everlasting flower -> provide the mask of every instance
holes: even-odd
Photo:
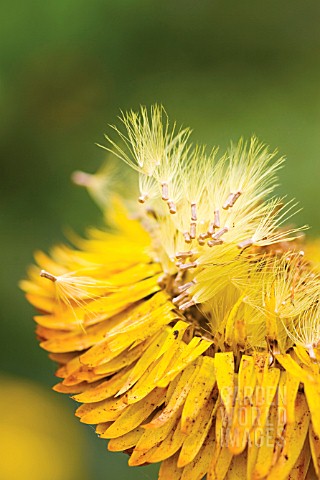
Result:
[[[47,255],[38,251],[35,256],[37,266],[30,267],[29,278],[21,283],[28,299],[41,313],[35,317],[40,344],[59,365],[56,375],[63,380],[53,389],[73,396],[80,405],[76,413],[83,423],[95,425],[100,438],[109,439],[108,450],[128,452],[130,466],[161,462],[159,478],[163,480],[221,480],[225,479],[272,480],[320,478],[320,355],[319,260],[314,253],[318,244],[305,242],[300,229],[285,223],[297,209],[294,202],[272,196],[283,160],[256,139],[234,145],[219,159],[217,148],[208,153],[204,147],[189,145],[190,130],[171,127],[164,109],[156,105],[149,111],[142,106],[140,113],[121,114],[122,128],[114,127],[105,148],[114,154],[116,162],[129,164],[138,176],[139,194],[128,183],[123,200],[119,195],[114,167],[101,170],[95,175],[75,173],[75,183],[85,185],[103,209],[109,229],[90,228],[85,239],[74,238],[74,247],[57,246]]]

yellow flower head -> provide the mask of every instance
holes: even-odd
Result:
[[[84,185],[103,210],[109,228],[105,230],[90,229],[85,239],[74,238],[74,247],[56,246],[48,256],[38,251],[35,256],[37,265],[30,267],[28,279],[21,282],[28,299],[41,313],[35,317],[40,344],[59,365],[57,374],[62,380],[54,389],[70,395],[81,404],[76,413],[83,423],[96,425],[97,435],[109,440],[108,447],[110,451],[125,451],[130,454],[129,464],[133,466],[162,461],[158,478],[165,480],[230,480],[237,479],[260,480],[312,479],[320,476],[320,341],[319,264],[316,243],[306,243],[301,232],[306,228],[285,224],[296,211],[296,202],[274,197],[278,171],[284,161],[254,137],[247,142],[241,140],[223,155],[189,143],[190,130],[171,126],[164,108],[155,104],[149,111],[143,106],[139,112],[122,113],[120,127],[113,127],[105,148],[114,155],[114,161],[92,176],[78,171],[73,177],[76,183]],[[138,193],[128,180],[120,198],[119,158],[132,167],[137,176]]]

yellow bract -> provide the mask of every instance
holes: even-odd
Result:
[[[104,168],[94,176],[77,172],[76,182],[85,186],[103,209],[108,227],[104,230],[90,228],[85,239],[70,234],[74,247],[59,245],[48,254],[35,253],[36,266],[29,267],[27,279],[20,283],[28,299],[40,312],[35,318],[40,345],[59,366],[56,375],[62,380],[53,389],[71,395],[80,405],[76,412],[82,423],[95,425],[100,438],[109,439],[108,450],[128,452],[132,466],[161,461],[159,480],[260,480],[310,480],[319,477],[320,461],[320,296],[319,259],[315,252],[315,244],[305,248],[315,255],[309,259],[296,237],[301,228],[283,226],[285,219],[290,218],[296,207],[295,203],[267,197],[275,188],[276,174],[283,162],[255,139],[233,145],[219,160],[216,148],[209,153],[201,146],[192,147],[188,142],[190,131],[170,127],[163,107],[155,106],[149,111],[143,106],[140,113],[130,112],[121,116],[124,132],[115,127],[122,145],[109,138],[110,150],[138,172],[141,205],[135,209],[127,194],[124,201],[110,191],[116,170]]]

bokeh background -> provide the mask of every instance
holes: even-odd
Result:
[[[163,102],[172,119],[194,128],[193,140],[224,147],[233,139],[254,134],[287,156],[287,166],[281,173],[281,192],[298,199],[304,208],[296,222],[312,224],[311,235],[320,234],[319,198],[320,164],[320,2],[289,0],[264,2],[231,0],[150,0],[12,0],[2,2],[0,37],[1,168],[0,211],[1,292],[0,357],[1,364],[0,427],[1,447],[0,480],[18,480],[28,478],[46,480],[156,479],[156,466],[128,469],[126,454],[108,454],[105,441],[97,439],[92,428],[80,424],[73,416],[74,402],[51,391],[49,387],[55,383],[54,367],[38,347],[34,338],[33,311],[16,286],[37,247],[47,250],[53,243],[64,241],[63,230],[69,226],[81,234],[87,225],[102,225],[100,213],[84,191],[70,184],[70,175],[77,168],[93,173],[105,157],[105,152],[94,145],[102,141],[109,122],[114,122],[119,109],[136,108],[141,104]]]

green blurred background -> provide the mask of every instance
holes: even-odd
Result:
[[[2,3],[0,38],[1,166],[1,270],[1,370],[6,376],[1,379],[0,427],[6,432],[6,457],[12,468],[0,472],[0,480],[16,480],[28,478],[48,480],[152,479],[156,477],[156,466],[128,469],[126,454],[107,454],[105,441],[99,440],[92,429],[79,423],[73,416],[74,402],[49,390],[54,383],[54,366],[39,348],[34,338],[33,310],[26,302],[17,285],[36,248],[48,249],[53,243],[63,241],[63,230],[70,226],[80,233],[88,225],[102,225],[101,216],[84,191],[71,185],[70,174],[76,169],[94,172],[106,156],[95,144],[102,141],[108,122],[114,122],[119,109],[138,108],[139,104],[163,103],[172,118],[194,129],[193,138],[197,141],[225,147],[230,140],[256,133],[261,139],[287,156],[287,166],[281,173],[281,192],[298,199],[304,208],[296,221],[312,224],[312,235],[320,234],[319,200],[320,160],[320,2],[299,0],[259,2],[255,1],[173,0],[152,1],[140,0],[46,0],[12,0]],[[46,466],[44,473],[37,477],[41,462],[28,463],[36,454]],[[32,476],[26,475],[26,468],[31,468]]]

